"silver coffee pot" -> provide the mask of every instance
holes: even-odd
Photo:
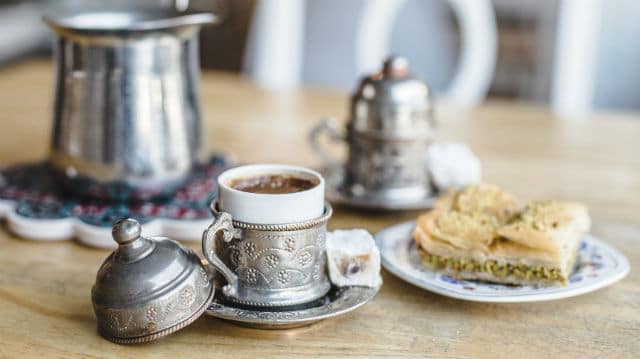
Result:
[[[101,12],[83,13],[61,17],[45,17],[45,21],[57,35],[56,46],[57,77],[50,162],[66,185],[76,193],[95,197],[124,200],[137,197],[146,198],[167,193],[182,182],[191,169],[206,153],[202,136],[199,85],[198,32],[202,25],[215,22],[216,16],[206,13],[180,13],[173,10],[155,12]]]
[[[346,135],[342,135],[332,120],[326,119],[313,129],[310,135],[311,144],[324,161],[326,166],[335,171],[339,167],[344,167],[340,191],[351,197],[365,197],[378,201],[392,200],[397,201],[425,198],[431,194],[431,187],[425,161],[426,150],[433,138],[434,121],[429,88],[425,83],[410,74],[408,61],[402,57],[391,57],[386,59],[380,72],[363,78],[351,100],[351,116],[346,128]],[[320,145],[320,137],[325,132],[333,141],[345,141],[348,145],[348,158],[344,166],[335,161]]]

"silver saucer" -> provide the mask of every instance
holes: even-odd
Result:
[[[403,199],[383,199],[367,196],[366,194],[362,196],[354,196],[341,190],[344,177],[344,169],[340,168],[326,168],[321,171],[326,181],[326,197],[329,202],[333,204],[362,209],[381,211],[416,210],[432,208],[438,196],[435,192],[430,195],[409,200]]]
[[[268,311],[260,308],[242,307],[224,300],[216,295],[205,314],[221,319],[228,320],[242,326],[264,329],[285,329],[306,326],[325,319],[341,315],[357,309],[372,299],[380,288],[354,286],[338,288],[334,286],[330,292],[322,298],[309,304],[301,305],[280,310],[271,309]]]

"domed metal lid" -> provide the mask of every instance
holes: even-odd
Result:
[[[423,136],[431,131],[432,123],[432,104],[430,96],[430,91],[426,83],[413,76],[410,72],[409,63],[405,57],[393,56],[386,59],[380,72],[363,78],[352,98],[352,117],[350,126],[356,131],[377,131],[389,135],[415,135]]]
[[[112,230],[113,239],[120,245],[104,262],[98,272],[92,292],[92,299],[100,333],[107,339],[120,343],[141,343],[157,339],[178,330],[191,323],[205,311],[213,297],[214,289],[207,272],[200,259],[193,251],[184,247],[177,242],[166,238],[142,238],[140,224],[132,219],[124,219],[115,223]]]

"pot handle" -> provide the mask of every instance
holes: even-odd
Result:
[[[309,141],[314,151],[323,161],[323,166],[332,168],[340,166],[339,161],[332,157],[319,142],[320,137],[324,132],[331,141],[332,142],[346,142],[346,137],[339,131],[335,120],[330,117],[325,117],[309,132]]]
[[[203,234],[202,245],[202,249],[204,256],[214,268],[220,272],[228,283],[222,287],[223,294],[228,297],[237,298],[238,286],[238,277],[215,253],[214,242],[220,232],[222,239],[226,242],[230,242],[234,237],[238,230],[232,225],[232,217],[229,213],[223,212],[214,212],[214,219],[212,223]]]

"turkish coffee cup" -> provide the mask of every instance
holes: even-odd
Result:
[[[324,199],[324,179],[319,173],[302,167],[286,165],[247,165],[228,170],[218,177],[218,197],[212,201],[211,208],[215,219],[203,235],[203,252],[206,258],[222,275],[226,283],[221,290],[226,299],[243,305],[265,307],[290,306],[318,300],[330,290],[330,284],[325,272],[326,264],[325,244],[326,224],[332,213],[332,209]]]

